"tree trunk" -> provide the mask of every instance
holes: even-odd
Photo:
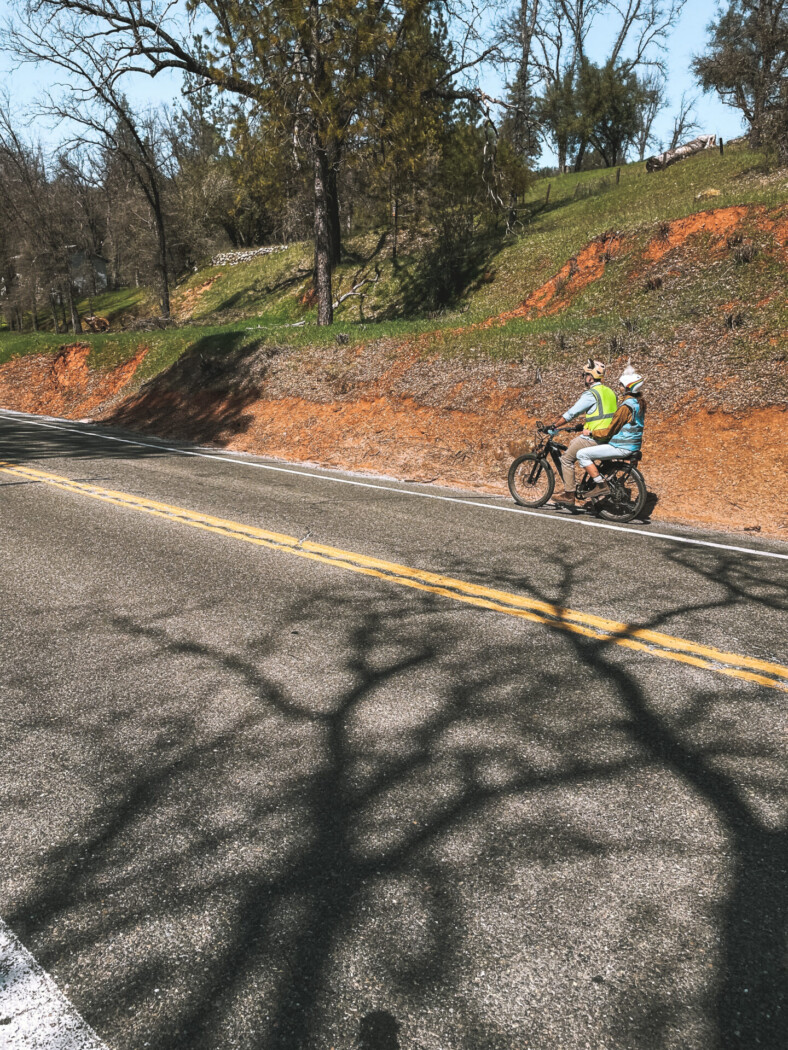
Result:
[[[760,149],[763,144],[763,134],[765,103],[765,99],[762,95],[763,88],[757,91],[753,100],[752,113],[748,135],[748,143],[751,149]]]
[[[329,168],[327,151],[316,142],[313,147],[314,157],[314,226],[315,258],[314,279],[318,308],[318,325],[329,325],[333,323],[332,284],[331,273],[329,210],[327,196],[327,187]]]
[[[158,255],[157,266],[156,268],[159,276],[161,311],[162,318],[170,318],[170,312],[169,277],[167,263],[167,244],[165,227],[161,204],[157,189],[154,184],[151,200],[153,215],[156,228]]]
[[[39,323],[37,311],[37,307],[35,294],[33,294],[31,300],[31,319],[33,331],[37,332],[39,329]]]
[[[576,157],[574,167],[575,172],[580,172],[581,170],[584,157],[587,146],[587,142],[582,142],[579,147]]]
[[[81,334],[83,330],[75,302],[71,285],[69,280],[66,287],[67,299],[71,318],[72,334]]]
[[[329,239],[329,255],[332,268],[340,264],[341,256],[341,232],[338,193],[338,161],[337,150],[334,148],[330,151],[326,183],[326,194],[328,217]]]
[[[398,252],[398,228],[399,206],[397,191],[396,186],[392,187],[391,208],[391,222],[393,238],[392,247],[392,261],[396,261]]]

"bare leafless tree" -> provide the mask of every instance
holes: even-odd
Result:
[[[77,335],[82,329],[74,295],[74,261],[78,254],[78,227],[74,214],[74,197],[67,179],[49,177],[43,151],[39,144],[26,142],[18,129],[6,100],[0,107],[0,219],[12,236],[7,243],[14,254],[6,263],[5,292],[15,307],[20,327],[22,309],[30,311],[36,325],[38,296],[44,294],[51,298],[56,331],[59,326],[57,312],[62,303],[68,306],[72,331]]]
[[[682,10],[685,0],[584,0],[519,0],[509,24],[510,30],[505,40],[512,60],[515,54],[521,70],[525,70],[529,90],[546,100],[547,106],[542,133],[550,137],[557,152],[560,166],[565,164],[571,134],[567,127],[575,123],[573,94],[584,63],[592,61],[597,65],[615,68],[623,80],[635,72],[648,78],[664,72],[664,45]],[[650,139],[654,119],[663,101],[652,96],[655,112],[650,104],[644,108],[643,115],[648,124],[646,140]],[[595,26],[607,44],[602,52],[597,48],[592,56],[588,54],[588,39]],[[585,150],[585,142],[576,143],[579,158]],[[638,142],[638,148],[644,153],[647,146]]]
[[[665,81],[662,71],[658,69],[650,69],[641,81],[643,100],[639,108],[640,114],[640,128],[635,139],[639,160],[644,161],[647,150],[656,142],[653,130],[654,123],[658,115],[665,107],[667,103],[665,92]]]
[[[156,271],[162,317],[169,317],[170,307],[167,227],[163,202],[162,150],[166,142],[153,112],[141,117],[135,114],[121,90],[114,58],[104,43],[85,31],[85,25],[74,17],[60,19],[56,33],[51,24],[31,17],[24,26],[16,26],[9,34],[9,42],[17,57],[24,61],[34,63],[45,62],[67,73],[68,81],[57,93],[51,92],[38,104],[42,112],[78,129],[66,146],[66,151],[103,148],[120,155],[148,204],[155,232],[156,250]]]
[[[606,5],[612,20],[618,19],[618,29],[612,46],[607,57],[608,61],[628,72],[644,67],[665,69],[665,53],[659,51],[677,22],[687,0],[628,0],[620,5],[612,0],[606,0]]]
[[[702,126],[698,120],[695,109],[698,99],[697,95],[693,96],[683,91],[673,121],[673,127],[669,146],[669,150],[673,150],[681,144],[683,140],[690,138],[693,132],[699,130]]]

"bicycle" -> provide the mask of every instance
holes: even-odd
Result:
[[[509,490],[516,503],[527,508],[538,508],[547,503],[553,494],[556,473],[561,474],[560,454],[568,447],[553,439],[558,430],[546,427],[541,421],[537,421],[536,429],[540,437],[532,451],[516,458],[511,464],[508,475]],[[620,459],[599,461],[598,466],[610,488],[610,494],[592,502],[592,510],[607,521],[630,522],[642,512],[647,498],[647,488],[645,480],[637,465],[641,458],[641,451],[623,453]],[[577,498],[583,499],[591,493],[595,483],[586,470],[576,489]],[[569,429],[575,431],[583,430],[581,425]]]

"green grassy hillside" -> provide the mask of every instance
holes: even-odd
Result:
[[[617,184],[614,171],[596,171],[536,181],[518,208],[513,230],[491,231],[471,245],[461,261],[423,229],[406,231],[397,261],[392,261],[389,241],[376,232],[347,241],[345,260],[335,273],[335,295],[340,296],[366,276],[375,280],[339,306],[333,329],[318,329],[311,300],[311,246],[298,243],[279,253],[234,266],[206,267],[174,290],[173,309],[180,326],[162,332],[117,331],[81,337],[92,345],[91,364],[100,367],[115,365],[142,343],[151,347],[139,378],[154,374],[192,346],[216,352],[267,342],[297,346],[331,343],[341,331],[353,345],[382,337],[397,339],[421,333],[424,352],[546,362],[589,348],[589,352],[679,344],[710,323],[723,341],[725,354],[758,356],[784,346],[788,320],[785,294],[785,252],[774,223],[766,229],[759,216],[788,206],[788,172],[769,173],[763,157],[739,145],[692,158],[661,173],[646,174],[643,163],[624,166]],[[480,322],[515,309],[596,237],[615,231],[617,251],[606,261],[601,276],[575,288],[569,271],[569,294],[551,308],[479,328]],[[757,207],[741,217],[733,236],[697,234],[655,263],[643,256],[648,245],[669,236],[667,224],[699,212],[748,205]],[[0,333],[0,362],[22,353],[52,351],[68,338],[44,332],[33,335]],[[454,265],[468,276],[452,304],[439,312],[426,308],[426,291]],[[94,299],[93,310],[113,321],[145,309],[141,292],[127,290]]]

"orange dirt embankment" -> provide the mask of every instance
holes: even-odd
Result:
[[[514,396],[489,400],[475,411],[444,409],[421,405],[412,398],[378,398],[321,404],[290,397],[270,401],[261,398],[236,407],[205,394],[184,398],[174,393],[143,406],[128,405],[128,411],[112,420],[170,437],[200,441],[206,438],[226,448],[280,458],[498,493],[506,493],[506,475],[512,456],[519,453],[533,432],[534,417],[524,415]],[[773,456],[788,423],[785,407],[755,409],[740,417],[702,408],[689,414],[649,418],[642,468],[650,489],[659,498],[652,517],[719,528],[754,531],[788,540],[788,507]]]
[[[546,406],[545,417],[575,396],[576,377],[571,370],[547,376],[535,392],[489,376],[475,383],[447,376],[448,391],[438,390],[433,399],[410,395],[403,385],[412,377],[399,359],[390,371],[399,370],[399,391],[380,392],[395,383],[389,374],[355,391],[347,379],[330,380],[340,392],[331,400],[327,384],[313,399],[291,395],[266,396],[265,387],[188,390],[173,388],[159,378],[138,393],[122,396],[147,350],[141,349],[131,360],[112,370],[94,373],[87,367],[88,347],[79,345],[66,348],[56,357],[22,357],[0,368],[0,405],[14,409],[78,419],[86,415],[129,428],[281,458],[502,493],[511,456],[532,432],[534,397]],[[662,415],[650,411],[642,466],[650,488],[659,498],[653,517],[735,529],[748,529],[788,539],[788,505],[776,465],[788,419],[785,406],[770,406],[735,415],[702,407]],[[417,372],[421,364],[413,361],[410,371]]]
[[[689,238],[705,234],[711,237],[711,250],[718,249],[726,246],[727,240],[754,210],[744,206],[732,206],[698,213],[662,225],[657,235],[651,239],[644,252],[644,259],[648,262],[658,262],[671,251],[684,245]],[[764,217],[762,228],[771,230],[775,224]]]
[[[558,313],[569,305],[578,292],[603,277],[608,263],[625,257],[634,249],[634,239],[615,231],[609,231],[594,238],[563,265],[559,271],[531,293],[518,307],[465,327],[452,330],[454,334],[504,325],[514,319],[533,319]],[[725,251],[746,220],[752,219],[759,230],[772,234],[777,245],[788,248],[788,220],[783,207],[772,211],[760,206],[731,206],[698,212],[684,218],[662,223],[637,257],[647,265],[638,272],[641,276],[671,253],[684,247],[689,240],[707,237],[709,254]]]
[[[93,372],[88,368],[88,346],[77,344],[52,357],[22,357],[0,368],[0,404],[12,408],[79,419],[91,412],[96,419],[133,429],[287,459],[505,494],[506,474],[511,457],[532,434],[536,410],[547,419],[577,394],[575,369],[544,370],[544,380],[535,387],[518,368],[499,366],[446,374],[446,364],[395,356],[387,346],[379,353],[379,372],[354,378],[348,369],[337,376],[333,356],[319,374],[318,361],[299,361],[298,371],[292,368],[293,357],[283,350],[279,360],[267,350],[263,367],[258,356],[230,362],[229,371],[212,382],[200,375],[198,363],[180,364],[134,393],[131,382],[146,349],[116,369]],[[788,506],[776,467],[788,418],[785,406],[753,407],[735,414],[674,401],[667,412],[649,411],[643,466],[650,490],[658,496],[654,517],[738,530],[751,530],[788,540]],[[309,375],[314,385],[309,398],[295,393]],[[374,357],[372,349],[349,354],[357,363]],[[237,369],[255,380],[246,386]],[[652,383],[659,390],[659,372]]]
[[[574,296],[584,288],[603,277],[607,263],[620,256],[628,246],[628,241],[620,233],[606,232],[593,239],[562,266],[560,270],[534,291],[517,307],[472,324],[442,332],[441,336],[451,335],[505,326],[509,321],[517,319],[531,319],[555,314],[566,308]]]
[[[0,368],[0,405],[20,411],[72,418],[87,416],[120,392],[131,380],[148,352],[148,348],[140,348],[132,358],[109,370],[93,370],[89,368],[88,359],[91,349],[88,343],[76,343],[65,347],[53,358],[47,355],[27,355],[15,359]]]
[[[629,242],[617,232],[609,232],[596,237],[567,262],[555,275],[528,296],[521,306],[490,320],[484,324],[505,322],[517,318],[526,319],[554,314],[566,307],[577,293],[588,285],[602,278],[607,264],[625,251]]]

